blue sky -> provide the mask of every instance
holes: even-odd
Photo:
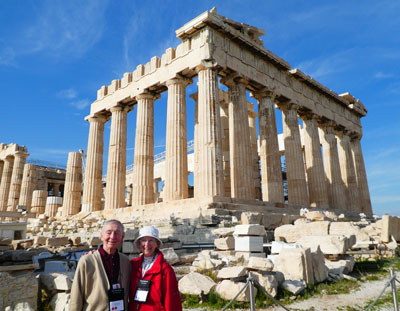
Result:
[[[363,102],[369,112],[362,122],[364,133],[362,143],[374,212],[380,215],[387,213],[400,216],[400,104],[400,1],[343,0],[329,1],[205,1],[152,1],[120,0],[116,1],[2,0],[0,4],[0,77],[1,103],[0,142],[26,145],[31,158],[66,164],[68,152],[87,148],[88,124],[84,119],[100,87],[122,77],[124,72],[133,71],[137,65],[146,63],[154,56],[161,56],[167,48],[178,46],[174,31],[199,14],[216,6],[220,15],[267,30],[263,38],[265,47],[284,59],[294,68],[298,68],[339,94],[348,91]],[[156,103],[155,153],[163,151],[165,129],[166,93]],[[134,135],[136,111],[128,114],[128,164],[133,162]],[[193,138],[192,114],[193,103],[188,100],[188,139]],[[105,130],[105,163],[107,157],[109,122]],[[196,81],[187,89],[188,94],[195,91]]]

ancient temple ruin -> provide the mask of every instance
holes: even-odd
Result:
[[[233,204],[268,206],[314,207],[372,213],[366,174],[361,146],[362,128],[360,120],[367,112],[363,104],[349,93],[338,95],[298,69],[292,69],[288,63],[265,48],[260,37],[265,34],[264,30],[228,19],[212,10],[203,13],[177,30],[175,35],[183,41],[175,48],[168,48],[161,57],[152,57],[148,63],[139,65],[133,72],[128,72],[119,80],[113,80],[110,85],[101,87],[86,119],[90,124],[87,158],[82,204],[82,212],[125,208],[127,114],[135,108],[137,113],[134,163],[130,204],[134,207],[155,205],[154,168],[154,115],[156,102],[162,92],[168,92],[164,192],[164,201],[178,210],[188,208],[188,204],[206,208],[210,203]],[[194,199],[188,199],[188,166],[186,120],[186,87],[198,77],[198,93],[191,97],[195,100],[194,151]],[[288,199],[285,205],[275,113],[277,107],[282,113]],[[111,121],[110,142],[108,156],[105,201],[102,205],[102,181],[104,124]],[[258,101],[258,114],[249,115],[246,90]],[[218,82],[228,87],[228,98],[222,102]],[[259,152],[257,153],[257,133],[255,118],[258,117]],[[299,117],[304,124],[299,130]],[[302,149],[301,136],[305,145]]]

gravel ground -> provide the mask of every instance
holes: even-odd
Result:
[[[365,310],[361,308],[369,302],[377,298],[379,294],[383,289],[388,279],[373,281],[361,284],[360,288],[357,290],[348,294],[329,295],[314,297],[301,302],[297,302],[285,307],[293,311],[303,310],[314,311],[335,311],[340,310],[341,307],[343,311],[347,311],[346,307],[352,307],[356,310]],[[264,309],[256,309],[256,311],[283,311],[284,309],[279,306],[271,307]],[[394,310],[393,305],[381,308],[378,311]],[[207,309],[201,308],[194,309],[183,309],[186,311],[204,311]],[[386,290],[385,293],[391,293],[390,285]]]

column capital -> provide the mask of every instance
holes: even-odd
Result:
[[[185,87],[193,83],[193,80],[185,77],[183,76],[177,76],[177,77],[170,79],[165,82],[165,84],[168,88],[171,85],[177,84],[181,84]]]
[[[203,70],[210,69],[215,70],[219,67],[218,66],[217,62],[213,59],[209,59],[205,60],[202,60],[201,62],[195,69],[197,73]]]
[[[236,72],[233,73],[221,79],[220,82],[225,85],[229,87],[235,84],[244,84],[246,87],[249,83],[248,80],[238,73]]]
[[[361,140],[362,136],[363,136],[362,133],[354,132],[350,132],[349,135],[351,140],[353,141],[357,140]]]
[[[30,155],[27,153],[22,153],[18,152],[14,154],[15,158],[18,157],[22,158],[26,158]]]
[[[125,106],[121,104],[118,104],[110,108],[109,109],[110,112],[113,113],[117,111],[121,111],[126,112],[130,109],[128,106]]]
[[[336,122],[332,120],[330,120],[322,117],[317,119],[318,123],[318,125],[322,128],[332,128],[332,129],[336,127]]]
[[[142,93],[136,96],[135,97],[136,100],[149,99],[155,100],[159,98],[160,96],[161,95],[149,92],[146,92]]]
[[[105,123],[107,120],[106,116],[96,114],[92,116],[89,116],[86,120],[90,122],[92,122]]]
[[[295,110],[297,112],[300,106],[296,103],[292,101],[286,101],[284,102],[277,102],[276,104],[280,110]]]
[[[253,91],[250,94],[250,96],[258,100],[260,100],[266,97],[268,97],[272,99],[274,101],[277,96],[278,95],[274,92],[275,90],[275,88],[264,88],[259,90]]]

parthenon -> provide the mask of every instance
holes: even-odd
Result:
[[[265,34],[264,30],[219,16],[214,8],[198,16],[177,30],[176,35],[182,42],[175,48],[168,48],[161,57],[152,57],[149,63],[138,65],[135,71],[125,73],[120,80],[113,80],[110,85],[101,87],[86,119],[90,124],[82,204],[82,212],[119,209],[125,207],[127,123],[127,113],[137,108],[137,115],[131,200],[132,207],[154,204],[154,108],[161,93],[168,91],[167,114],[166,118],[164,202],[182,201],[182,210],[188,197],[188,184],[186,88],[197,77],[197,94],[190,96],[195,100],[194,149],[194,200],[256,205],[271,204],[276,207],[314,207],[372,213],[371,205],[361,145],[362,129],[360,120],[367,112],[363,104],[349,93],[338,95],[298,69],[292,69],[288,63],[265,48],[260,37]],[[283,133],[288,199],[285,204],[275,111],[277,107],[282,113]],[[110,120],[111,124],[104,208],[102,204],[102,181],[104,124]],[[258,113],[249,113],[246,92],[250,92],[258,104]],[[228,87],[227,100],[222,104],[219,83]],[[303,124],[299,129],[299,118]],[[257,131],[259,137],[257,150]]]

